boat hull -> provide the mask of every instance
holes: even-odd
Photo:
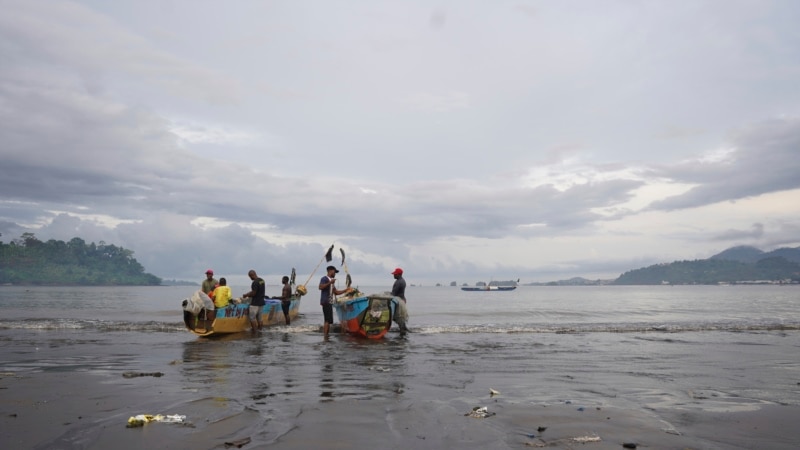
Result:
[[[215,309],[215,316],[210,324],[203,319],[204,310],[199,314],[194,314],[189,311],[184,310],[184,322],[188,330],[199,336],[208,337],[234,333],[238,333],[251,330],[249,318],[249,304],[244,303],[238,304],[232,303],[224,308]],[[282,309],[280,300],[267,299],[262,311],[262,319],[264,326],[269,326],[286,323]],[[300,297],[292,297],[289,312],[290,321],[295,319],[299,315]]]
[[[398,298],[384,295],[369,295],[350,299],[346,298],[340,298],[333,305],[343,331],[350,334],[370,339],[382,339],[390,328],[395,317]]]
[[[486,286],[482,287],[462,287],[461,289],[464,291],[479,291],[483,292],[490,291],[511,291],[517,288],[515,286]]]

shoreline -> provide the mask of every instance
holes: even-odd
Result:
[[[272,447],[297,449],[317,447],[364,448],[382,441],[386,447],[441,448],[460,446],[495,448],[553,448],[620,449],[625,444],[635,444],[637,448],[683,449],[714,448],[724,449],[768,447],[772,449],[793,449],[800,438],[796,425],[800,419],[800,406],[758,404],[758,410],[738,412],[672,408],[654,410],[570,404],[515,404],[501,395],[486,399],[479,405],[471,405],[460,399],[398,398],[394,400],[357,400],[339,399],[301,404],[277,396],[256,401],[257,410],[231,399],[214,398],[212,394],[183,389],[170,375],[132,378],[77,372],[43,372],[25,373],[1,372],[0,377],[0,441],[4,448],[105,448],[132,449],[145,447],[196,448],[225,448],[225,444],[247,442],[242,448]],[[150,423],[138,428],[127,428],[128,418],[141,414],[186,414],[186,423]],[[468,417],[472,408],[485,405],[491,415],[485,418]]]

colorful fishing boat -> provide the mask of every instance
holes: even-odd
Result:
[[[204,306],[198,307],[197,297],[206,295],[199,291],[191,297],[183,301],[183,316],[186,329],[199,336],[206,337],[216,336],[224,334],[237,333],[251,330],[249,318],[249,303],[232,301],[225,307],[215,309],[212,318],[206,318],[206,310]],[[262,319],[264,326],[269,326],[286,323],[280,300],[266,299],[262,314]],[[291,322],[298,316],[301,297],[296,295],[290,298],[289,318]],[[200,306],[205,302],[201,297],[199,302]]]
[[[464,291],[511,291],[517,288],[514,286],[479,286],[477,287],[462,287],[461,289]]]
[[[333,305],[343,330],[350,334],[371,339],[381,339],[388,332],[396,315],[400,299],[389,295],[363,295],[356,290],[354,294],[337,298]]]

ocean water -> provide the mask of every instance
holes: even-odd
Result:
[[[520,287],[510,292],[465,292],[456,287],[409,287],[407,291],[411,333],[403,337],[393,329],[384,340],[371,341],[335,334],[325,341],[321,333],[322,314],[314,291],[302,299],[299,318],[289,326],[274,326],[259,334],[244,333],[217,339],[198,338],[183,328],[180,302],[195,290],[190,287],[28,287],[0,286],[0,371],[22,374],[43,372],[92,374],[101,383],[117,383],[124,372],[163,372],[165,377],[140,381],[158,387],[158,394],[142,398],[137,408],[151,412],[197,410],[194,402],[218,398],[238,405],[259,417],[258,441],[269,444],[296,426],[300,412],[322,403],[378,401],[382,404],[437,402],[456,410],[488,402],[489,388],[501,392],[508,403],[544,405],[569,403],[591,407],[612,406],[636,410],[733,411],[755,410],[762,405],[800,405],[800,286]],[[368,293],[388,291],[388,286],[359,288]],[[235,297],[246,291],[247,287],[233,287]],[[269,287],[267,295],[278,295],[277,287]]]

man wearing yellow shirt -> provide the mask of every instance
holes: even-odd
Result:
[[[229,303],[232,297],[232,293],[230,287],[227,286],[227,280],[222,276],[219,280],[219,284],[209,295],[214,301],[215,307],[218,309],[226,307]]]

